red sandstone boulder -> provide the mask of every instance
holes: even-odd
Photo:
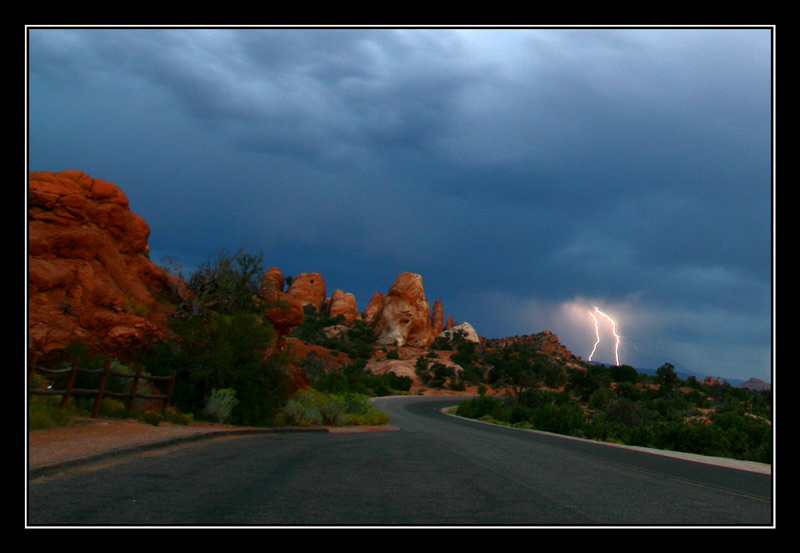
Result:
[[[287,294],[299,302],[302,306],[309,305],[313,306],[317,312],[321,312],[324,306],[326,299],[326,288],[325,283],[322,277],[319,273],[300,273],[292,280]]]
[[[163,338],[168,334],[167,318],[173,307],[158,299],[169,284],[169,273],[148,260],[149,227],[141,217],[130,211],[128,199],[117,186],[78,171],[29,172],[28,277],[29,349],[44,355],[59,352],[73,343],[82,342],[94,350],[119,357],[140,346]]]
[[[421,275],[406,272],[399,275],[386,295],[382,299],[380,312],[373,319],[372,326],[378,338],[377,343],[383,345],[397,344],[399,346],[427,347],[434,340],[435,336],[431,322],[430,306],[426,300]]]
[[[335,317],[339,315],[343,315],[345,322],[351,322],[355,320],[359,317],[356,300],[353,294],[344,292],[341,290],[335,290],[327,304],[327,312],[330,317]]]
[[[280,297],[284,292],[284,285],[285,281],[282,272],[277,266],[268,270],[262,278],[261,282],[261,286],[259,294],[264,301],[274,301]]]

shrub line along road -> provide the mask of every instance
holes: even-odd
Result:
[[[270,433],[245,435],[237,439],[209,441],[132,458],[102,467],[31,481],[28,486],[28,526],[357,526],[361,527],[508,526],[655,526],[752,527],[773,525],[772,475],[599,443],[469,421],[444,414],[441,409],[466,397],[403,397],[376,400],[376,405],[390,416],[398,431],[353,433]]]

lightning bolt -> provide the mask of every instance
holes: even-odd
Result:
[[[596,350],[596,348],[600,341],[598,322],[593,312],[590,311],[590,315],[594,322],[596,337],[596,341],[593,348],[591,353],[589,356],[589,361],[591,361],[594,354]]]
[[[619,353],[620,337],[617,333],[616,328],[616,322],[608,315],[600,310],[595,306],[594,311],[609,320],[612,326],[612,331],[616,339],[615,350],[615,362],[618,367],[619,365]],[[594,320],[597,340],[589,357],[590,362],[600,340],[599,335],[598,322],[593,312],[589,312]]]

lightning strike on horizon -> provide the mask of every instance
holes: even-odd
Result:
[[[597,319],[594,314],[590,310],[590,315],[594,321],[596,337],[596,341],[588,359],[591,361],[593,356],[600,341],[599,328]]]
[[[619,365],[619,353],[620,337],[616,331],[616,322],[608,315],[600,310],[595,306],[594,312],[598,313],[610,321],[612,325],[612,331],[616,339],[615,348],[615,362],[618,367]],[[589,361],[591,361],[596,349],[596,348],[600,341],[598,325],[597,319],[592,311],[590,314],[594,320],[597,340],[589,357]]]

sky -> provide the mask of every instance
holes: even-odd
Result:
[[[178,264],[188,271],[224,250],[264,254],[264,268],[279,267],[285,275],[320,272],[328,289],[354,293],[361,311],[376,291],[386,293],[400,272],[420,273],[428,301],[442,300],[445,317],[471,324],[482,337],[496,338],[552,331],[571,352],[587,360],[599,337],[593,361],[653,369],[667,363],[705,376],[772,381],[774,374],[774,209],[773,142],[774,28],[715,27],[693,28],[615,27],[490,28],[476,27],[145,28],[127,27],[28,27],[27,32],[27,168],[33,171],[79,170],[117,185],[150,227],[151,259],[162,266]],[[619,347],[611,325],[595,308],[614,319]]]

